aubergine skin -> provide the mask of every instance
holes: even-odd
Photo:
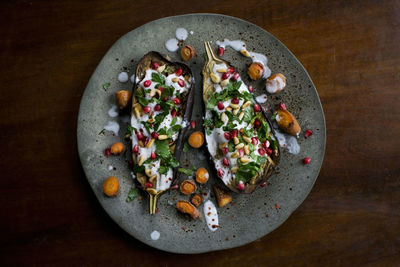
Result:
[[[190,121],[192,114],[192,108],[194,101],[194,77],[190,68],[185,64],[178,62],[172,62],[165,58],[160,53],[155,51],[151,51],[145,55],[139,60],[135,73],[136,77],[132,92],[132,116],[134,116],[133,111],[134,104],[138,102],[135,97],[135,92],[139,87],[138,85],[140,81],[142,81],[145,76],[146,70],[152,67],[151,66],[152,62],[157,62],[160,66],[165,65],[169,67],[168,74],[174,73],[178,69],[182,69],[182,76],[188,76],[191,80],[191,85],[187,92],[181,94],[181,108],[178,115],[182,116],[184,121]],[[180,158],[180,154],[182,150],[184,142],[183,141],[185,135],[187,131],[187,127],[180,129],[178,137],[174,143],[170,144],[170,149],[173,149],[173,154],[179,163]],[[174,168],[173,173],[173,180],[171,184],[172,185],[176,184],[177,176],[178,175],[177,168]],[[147,191],[144,183],[138,180],[143,189]]]
[[[247,183],[244,190],[239,190],[237,187],[235,182],[231,179],[229,183],[225,184],[222,180],[218,178],[219,182],[224,186],[228,188],[232,191],[239,193],[252,193],[259,185],[267,180],[271,176],[279,162],[280,158],[280,151],[279,144],[273,148],[272,154],[265,163],[261,165],[262,171],[258,174],[253,177],[249,183]],[[214,92],[214,86],[209,83],[210,79],[211,69],[214,64],[219,64],[224,63],[228,66],[226,68],[233,67],[229,62],[216,57],[210,45],[206,42],[206,51],[208,57],[204,66],[202,74],[203,76],[203,96],[205,116],[207,110],[206,106],[209,99]],[[275,132],[269,119],[265,111],[261,107],[262,116],[268,124],[270,131],[270,135],[272,135],[273,139],[276,140]],[[216,174],[217,172],[216,162],[207,148],[211,165]],[[261,106],[253,96],[254,102]],[[206,128],[204,133],[206,137],[207,135]],[[206,146],[209,146],[208,142]],[[206,140],[207,143],[207,137]]]

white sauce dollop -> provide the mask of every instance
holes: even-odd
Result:
[[[214,204],[211,200],[207,200],[204,204],[204,217],[205,217],[208,228],[212,231],[216,231],[218,229],[219,225],[218,218],[218,214],[216,208]]]
[[[113,106],[109,109],[111,110],[108,110],[108,115],[111,117],[116,117],[118,116],[117,107],[116,105],[111,105]]]
[[[108,121],[107,125],[105,126],[104,127],[105,130],[114,132],[117,136],[120,128],[120,127],[118,123],[114,121]]]
[[[155,230],[155,231],[152,232],[151,235],[150,234],[152,240],[158,240],[160,236],[160,233],[159,232]]]
[[[277,137],[280,147],[286,147],[289,153],[294,154],[299,154],[300,150],[300,146],[299,145],[296,138],[292,136],[281,132],[277,130],[275,130],[275,136]]]
[[[130,77],[130,81],[133,83],[135,83],[135,74],[134,74]]]
[[[190,31],[190,34],[193,35],[195,33],[192,31]]]
[[[174,52],[178,50],[179,48],[178,44],[179,42],[176,38],[172,38],[172,39],[167,40],[165,44],[166,49],[170,52]]]
[[[113,166],[111,165],[109,165],[108,168],[109,171],[113,170]]]
[[[120,73],[119,73],[118,77],[118,81],[122,83],[124,83],[128,81],[129,80],[129,76],[128,76],[127,72],[122,72]]]
[[[266,90],[270,93],[272,94],[282,90],[286,85],[285,83],[279,75],[278,75],[272,79],[268,79],[266,83]]]
[[[187,39],[188,35],[188,31],[184,28],[177,28],[176,31],[176,37],[178,40],[182,40],[182,41]]]
[[[256,101],[261,104],[265,103],[267,100],[267,95],[265,94],[261,94],[263,95],[260,95],[256,97]]]

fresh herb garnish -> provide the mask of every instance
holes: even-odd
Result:
[[[105,129],[102,129],[98,134],[98,135],[105,134]]]
[[[179,168],[178,167],[178,171],[187,175],[187,176],[191,176],[193,175],[195,170],[197,169],[193,166],[191,169],[181,168],[183,167]]]
[[[136,131],[138,130],[130,125],[127,126],[127,131],[129,135],[131,135]]]
[[[165,84],[165,77],[163,75],[156,73],[152,73],[151,80],[154,82],[162,84]]]
[[[183,152],[187,153],[186,152],[189,150],[189,146],[187,142],[184,143]]]
[[[139,192],[137,188],[131,188],[126,199],[126,202],[131,202],[133,200],[138,196]]]
[[[161,174],[166,174],[168,172],[169,168],[166,166],[160,166],[159,170],[157,171]]]
[[[149,100],[143,97],[138,96],[137,99],[140,105],[141,104],[143,106],[147,106],[149,102]]]
[[[103,87],[104,91],[108,91],[107,90],[110,86],[112,84],[108,83],[104,83],[102,86],[102,89]]]

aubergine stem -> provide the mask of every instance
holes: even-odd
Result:
[[[149,195],[149,213],[151,214],[155,214],[157,206],[157,200],[159,196],[162,192],[163,191],[156,193],[158,194],[151,194],[150,192],[146,191]]]
[[[207,61],[209,61],[207,62],[213,61],[217,64],[225,63],[223,61],[216,56],[215,55],[212,48],[211,47],[210,43],[208,42],[203,43],[205,44],[205,48],[208,59]]]

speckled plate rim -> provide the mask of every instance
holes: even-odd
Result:
[[[78,150],[79,158],[89,184],[91,183],[87,177],[87,171],[84,164],[82,152],[83,146],[83,142],[80,137],[80,121],[84,115],[81,107],[85,105],[88,89],[93,79],[95,79],[93,74],[97,72],[100,66],[107,56],[109,51],[128,35],[133,31],[138,30],[144,27],[148,24],[167,19],[192,16],[207,16],[224,17],[238,22],[247,24],[257,28],[269,36],[286,50],[287,53],[291,55],[304,72],[306,76],[309,80],[316,94],[323,121],[322,137],[323,141],[322,148],[323,148],[322,157],[319,166],[315,166],[316,174],[307,192],[302,199],[298,201],[298,205],[290,210],[285,218],[281,222],[276,224],[269,232],[260,237],[261,238],[267,235],[281,226],[304,201],[310,193],[319,175],[324,159],[326,151],[326,122],[323,108],[319,96],[318,92],[310,76],[305,68],[293,53],[276,37],[261,27],[243,19],[223,14],[209,13],[191,13],[189,14],[185,14],[160,18],[156,20],[150,21],[134,29],[120,37],[107,51],[100,61],[90,78],[81,99],[78,117],[77,136]],[[167,247],[161,247],[155,246],[155,243],[151,243],[144,239],[134,235],[125,227],[109,214],[97,195],[95,194],[97,199],[104,210],[110,217],[115,222],[125,231],[138,240],[154,248],[173,253],[182,254],[197,254],[229,249],[244,246],[257,240],[258,238],[248,241],[246,241],[238,245],[227,246],[215,249],[211,249],[198,252],[184,251],[186,252],[171,250]]]

